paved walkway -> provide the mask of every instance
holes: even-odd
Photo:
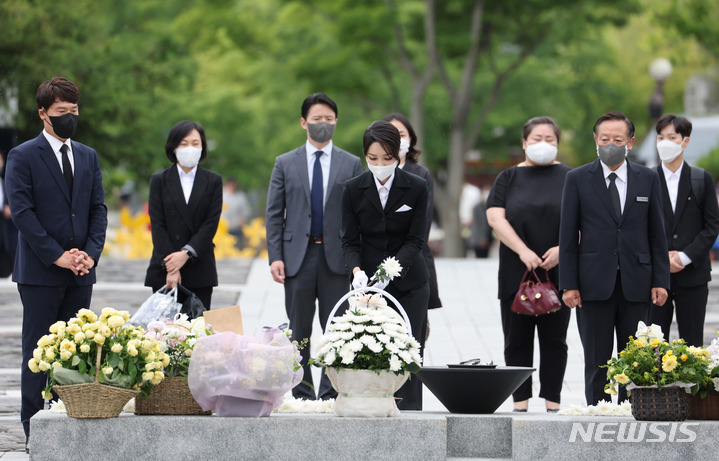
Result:
[[[445,308],[429,311],[431,333],[426,347],[425,366],[440,366],[478,357],[503,365],[503,338],[496,292],[497,288],[497,259],[438,259],[436,263],[441,297]],[[263,260],[232,260],[219,262],[218,267],[221,286],[216,289],[213,298],[213,307],[218,308],[239,303],[242,307],[245,329],[249,334],[266,325],[277,325],[286,321],[283,287],[271,281],[267,262]],[[0,459],[27,459],[23,454],[13,453],[24,449],[24,438],[19,420],[19,394],[20,338],[22,311],[15,285],[7,279],[0,279],[0,365]],[[149,289],[142,286],[146,262],[116,261],[106,258],[98,268],[98,282],[95,287],[92,306],[97,312],[105,305],[135,311],[149,294]],[[584,405],[582,368],[582,350],[573,313],[568,333],[569,357],[562,395],[562,407],[568,407],[572,404]],[[707,343],[713,338],[719,325],[719,280],[711,285],[705,335]],[[424,409],[430,411],[445,411],[440,402],[425,388],[424,395]],[[535,398],[530,401],[529,412],[545,412],[542,399]],[[511,411],[512,406],[510,398],[499,408],[497,412]],[[319,323],[315,321],[315,334],[320,335]],[[535,366],[538,362],[538,352],[535,346]],[[534,394],[538,393],[536,372]]]

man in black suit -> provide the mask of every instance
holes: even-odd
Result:
[[[618,350],[622,350],[630,335],[635,333],[638,321],[647,321],[651,301],[660,307],[666,301],[669,284],[669,265],[663,219],[660,182],[656,171],[628,162],[626,156],[634,141],[634,125],[622,112],[609,112],[598,118],[593,130],[599,159],[569,172],[563,190],[560,231],[559,280],[564,302],[571,308],[578,307],[577,320],[584,351],[585,369],[585,393],[588,406],[608,398],[604,392],[607,371],[601,367],[611,356],[615,329]],[[620,391],[620,401],[626,397],[623,387]]]
[[[306,132],[306,142],[301,146],[277,157],[271,177],[267,199],[266,216],[267,243],[271,274],[274,281],[284,285],[286,310],[294,340],[300,341],[311,336],[315,310],[318,310],[320,326],[324,329],[330,313],[337,301],[347,293],[349,286],[344,269],[340,239],[341,199],[345,181],[361,173],[360,159],[334,145],[332,139],[338,120],[338,111],[335,102],[323,93],[314,93],[306,98],[301,107],[300,125]],[[293,396],[309,400],[334,398],[336,393],[324,371],[316,396],[310,367],[307,363],[309,357],[310,343],[301,351],[304,371],[303,382],[292,390]]]
[[[662,163],[657,167],[663,192],[663,211],[668,245],[671,277],[668,301],[664,306],[651,309],[650,322],[660,325],[664,334],[668,339],[675,307],[679,334],[689,345],[703,346],[703,331],[708,293],[708,282],[711,278],[710,250],[719,232],[719,211],[712,178],[709,173],[684,162],[682,153],[689,143],[692,125],[687,118],[666,113],[657,122],[657,148]]]
[[[22,355],[21,387],[22,391],[21,418],[26,435],[29,436],[30,418],[44,406],[41,393],[48,379],[44,373],[31,373],[27,364],[40,337],[48,333],[49,327],[57,321],[68,321],[80,308],[89,308],[93,285],[96,279],[94,268],[103,249],[107,224],[107,214],[98,157],[93,149],[70,139],[74,132],[78,122],[80,94],[76,86],[66,78],[56,77],[39,85],[36,96],[39,115],[44,124],[44,130],[39,136],[11,150],[7,162],[6,188],[13,219],[20,233],[12,280],[16,282],[23,306]]]

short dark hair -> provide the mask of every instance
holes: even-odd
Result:
[[[399,162],[400,137],[399,132],[395,126],[388,122],[383,120],[378,120],[369,125],[364,134],[363,139],[363,148],[364,154],[366,157],[370,145],[376,142],[380,144],[384,149],[388,153]]]
[[[171,162],[176,163],[177,161],[175,150],[186,136],[193,130],[197,130],[199,133],[201,138],[202,150],[199,162],[202,161],[207,157],[207,144],[204,129],[201,124],[190,121],[182,121],[178,123],[171,129],[167,139],[165,147],[166,155]]]
[[[673,114],[663,114],[658,120],[656,126],[656,131],[659,135],[663,129],[670,124],[673,125],[677,133],[683,137],[690,137],[692,130],[692,123],[687,118]]]
[[[409,149],[407,153],[407,160],[417,163],[421,154],[421,150],[416,148],[417,138],[416,133],[408,119],[403,115],[399,113],[394,113],[385,117],[383,120],[389,122],[396,120],[404,125],[406,128],[410,137],[410,145]]]
[[[306,119],[308,113],[311,107],[316,104],[323,104],[329,106],[334,112],[336,117],[338,117],[338,111],[336,103],[330,98],[325,94],[321,92],[317,92],[312,94],[305,99],[302,104],[301,109],[301,116]]]
[[[593,128],[593,132],[596,137],[598,127],[602,122],[613,120],[617,120],[624,121],[627,126],[627,131],[629,139],[633,138],[635,133],[635,128],[633,123],[624,113],[617,111],[611,111],[613,112],[608,112],[599,117],[595,124]]]
[[[78,87],[72,82],[66,78],[62,77],[55,77],[50,80],[42,82],[39,86],[36,93],[36,100],[38,109],[47,109],[53,104],[58,101],[63,101],[79,105],[80,101],[80,93]]]
[[[559,144],[561,136],[561,130],[559,126],[556,121],[552,118],[547,116],[539,116],[530,119],[526,122],[523,128],[523,132],[522,139],[526,140],[529,136],[535,127],[541,125],[550,125],[553,130]]]

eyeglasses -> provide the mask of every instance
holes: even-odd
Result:
[[[275,327],[265,326],[261,329],[263,329],[263,331],[268,331],[274,329],[285,330],[289,327],[288,323],[283,323]]]

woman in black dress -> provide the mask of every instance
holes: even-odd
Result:
[[[511,312],[511,306],[525,270],[537,270],[540,278],[544,278],[546,269],[550,279],[557,286],[558,247],[562,190],[566,175],[570,168],[555,161],[561,132],[555,121],[549,117],[534,117],[524,125],[522,143],[526,158],[523,162],[500,173],[493,186],[487,201],[487,216],[489,223],[501,241],[499,261],[499,295],[505,344],[503,349],[507,366],[532,366],[535,327],[537,331],[540,350],[539,378],[541,387],[539,397],[544,398],[548,413],[559,411],[560,396],[567,360],[566,334],[571,312],[564,304],[558,312],[537,316],[529,316]],[[514,411],[526,411],[532,392],[531,377],[513,393]]]

